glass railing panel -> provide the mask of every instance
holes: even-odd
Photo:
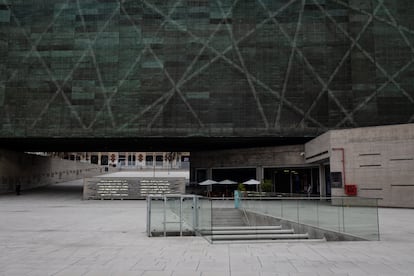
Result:
[[[286,199],[282,199],[281,204],[281,210],[282,218],[288,220],[295,222],[299,221],[298,220],[298,201],[295,199],[288,198]]]
[[[255,208],[251,208],[253,209],[258,213],[274,217],[281,218],[282,216],[282,201],[277,198],[263,198],[258,201],[258,206]]]
[[[240,214],[246,227],[248,227],[247,233],[251,239],[257,239],[259,238],[257,229],[260,225],[264,225],[262,213],[263,213],[263,206],[262,201],[255,198],[242,198],[241,208],[239,208]]]
[[[276,217],[282,217],[282,200],[280,199],[276,199],[272,201],[274,202],[269,202],[267,205],[267,213],[271,214]]]
[[[308,224],[325,229],[334,231],[341,232],[343,227],[342,226],[342,198],[320,198],[313,200],[318,200],[317,207],[316,212],[317,210],[317,220],[313,223]]]
[[[259,224],[259,221],[257,220],[256,216],[252,215],[252,214],[260,212],[261,202],[255,199],[244,198],[240,198],[240,204],[237,206],[245,226],[251,226],[249,227],[255,226]]]
[[[244,200],[245,204],[245,208],[243,208],[246,223],[248,227],[254,227],[250,232],[250,236],[255,237],[255,239],[261,239],[263,235],[263,231],[262,226],[268,226],[273,225],[272,221],[268,219],[270,215],[269,213],[272,209],[273,201],[258,199],[257,197],[252,199],[248,199]]]
[[[223,209],[233,208],[235,207],[234,198],[230,197],[215,197],[210,199],[212,199],[212,207],[215,209],[220,209],[225,208]]]
[[[151,198],[150,196],[149,201],[149,218],[147,222],[148,224],[147,229],[149,236],[155,236],[164,235],[164,199],[161,197]]]
[[[276,198],[266,198],[256,199],[242,198],[241,201],[240,207],[248,212],[251,212],[263,215],[266,215],[279,218],[282,217],[282,201]],[[259,222],[256,222],[256,223],[252,220],[250,220],[250,225],[259,225]]]
[[[209,242],[212,242],[212,200],[209,198],[198,198],[197,201],[197,210],[196,214],[197,228],[197,234],[201,235],[206,238]]]
[[[346,197],[338,198],[273,198],[251,199],[242,198],[241,203],[242,208],[247,213],[252,212],[302,224],[308,225],[327,230],[348,234],[370,240],[379,240],[377,199],[358,198]],[[254,225],[258,226],[264,223],[263,219],[259,219],[248,215],[250,225]]]
[[[215,234],[218,227],[222,228],[223,227],[238,227],[245,226],[245,220],[244,216],[243,209],[236,207],[235,201],[233,197],[219,197],[212,199],[212,227],[213,233],[212,238],[213,242],[217,240],[217,238],[222,238],[223,236],[221,234],[217,235]]]
[[[278,224],[280,219],[312,226],[326,230],[345,233],[357,237],[370,240],[379,240],[377,199],[372,199],[352,197],[330,198],[265,198],[257,199],[241,198],[239,204],[232,198],[206,198],[190,196],[178,196],[173,195],[165,197],[151,197],[149,215],[148,232],[154,235],[184,235],[196,233],[205,237],[210,243],[214,241],[214,227],[236,227],[247,226],[251,228],[242,230],[253,235],[258,235],[260,226],[269,226]]]
[[[245,218],[246,226],[250,227],[248,231],[251,238],[261,239],[265,236],[273,234],[278,231],[280,224],[279,220],[281,217],[282,206],[280,198],[265,198],[267,197],[260,198],[256,197],[254,198],[242,197],[241,200],[241,209]],[[269,226],[278,226],[271,229]]]
[[[319,216],[319,207],[318,200],[315,200],[311,198],[304,198],[306,199],[297,200],[298,205],[297,206],[297,213],[298,219],[297,221],[302,224],[310,225],[314,226],[318,226]]]
[[[181,213],[180,197],[166,197],[166,218],[165,222],[166,228],[167,233],[174,234],[174,235],[179,234],[182,232]]]
[[[363,198],[354,198],[350,197],[343,199],[343,221],[344,219],[343,228],[343,232],[360,237],[365,239],[372,240],[379,240],[379,229],[377,199]]]
[[[196,219],[195,213],[196,209],[195,211],[196,205],[195,207],[196,201],[196,197],[192,196],[183,196],[182,199],[182,228],[185,235],[189,234],[194,232],[194,229],[196,228],[196,224],[195,217]]]

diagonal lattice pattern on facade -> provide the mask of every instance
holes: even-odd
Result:
[[[53,0],[0,0],[0,137],[105,137],[190,136],[302,136],[313,135],[335,128],[414,122],[414,2],[403,0],[209,0],[169,0],[165,1],[147,0]]]

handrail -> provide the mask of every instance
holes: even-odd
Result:
[[[250,226],[251,226],[250,222],[247,215],[246,210],[245,208],[242,208],[244,216],[246,219],[247,225]]]

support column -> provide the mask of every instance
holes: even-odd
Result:
[[[319,167],[319,173],[320,191],[320,195],[321,197],[325,197],[326,195],[326,185],[325,170],[325,166],[322,164],[320,164]]]
[[[263,167],[261,166],[257,166],[256,169],[256,180],[260,181],[261,183],[263,179]]]
[[[207,175],[207,179],[212,179],[212,168],[207,168],[207,174],[206,172]]]
[[[263,181],[263,167],[261,166],[257,166],[256,169],[256,180],[260,181],[261,184]],[[259,187],[260,183],[259,185],[256,185],[256,191],[260,191]]]

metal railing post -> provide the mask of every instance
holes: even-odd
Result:
[[[378,199],[375,199],[375,204],[377,219],[377,231],[378,241],[380,241],[380,233],[379,222],[379,218],[378,203]]]
[[[281,202],[281,218],[285,217],[283,215],[283,201],[285,200],[281,199],[280,198]]]
[[[338,215],[337,213],[338,219],[338,230],[340,233],[341,229],[340,214],[341,206],[338,206]]]
[[[180,196],[180,207],[179,211],[180,227],[179,225],[180,229],[180,236],[182,236],[182,225],[183,221],[182,214],[183,216],[182,212],[183,198],[183,196]]]
[[[164,194],[164,202],[163,204],[164,208],[163,217],[164,215],[163,219],[164,229],[163,228],[164,232],[164,237],[166,237],[166,212],[167,198]]]
[[[151,198],[149,195],[147,198],[147,233],[148,237],[149,237],[153,236],[151,234]]]
[[[194,231],[198,231],[198,226],[199,222],[198,215],[198,198],[199,197],[195,196],[193,198],[193,223]]]
[[[318,200],[316,200],[316,211],[317,215],[316,213],[317,217],[317,225],[319,228],[319,223],[320,225],[319,220],[319,203],[320,199]]]
[[[345,218],[344,211],[345,213],[344,204],[344,200],[342,197],[341,201],[342,199],[342,224],[343,232],[345,232]]]
[[[209,229],[211,233],[211,243],[213,243],[213,226],[214,228],[213,223],[213,199],[210,199],[210,229]]]
[[[297,203],[296,205],[297,207],[297,221],[299,224],[299,208],[300,202],[299,204],[299,199],[296,199]]]

